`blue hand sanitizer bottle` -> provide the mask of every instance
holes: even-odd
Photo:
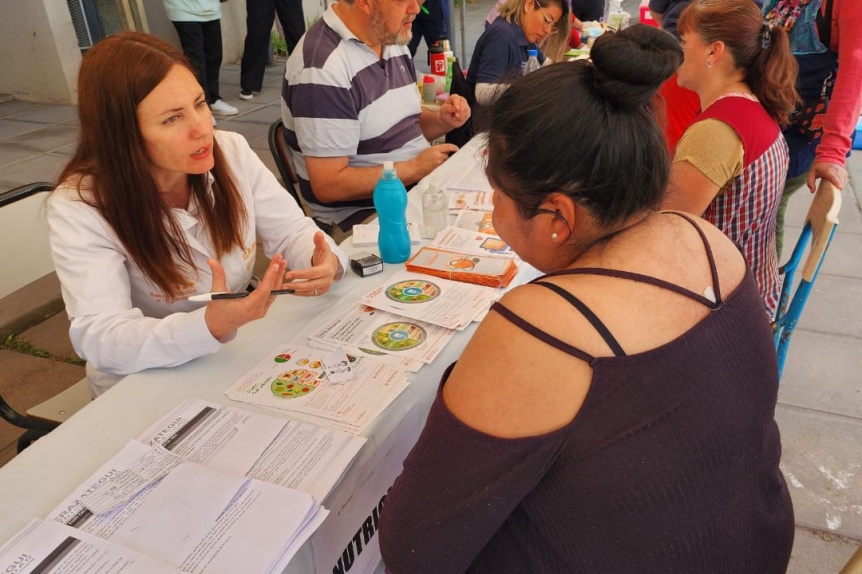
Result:
[[[375,187],[373,194],[373,202],[378,214],[379,225],[378,244],[381,258],[385,263],[404,263],[410,257],[410,239],[406,219],[407,196],[405,187],[398,178],[392,161],[385,161],[382,176]]]

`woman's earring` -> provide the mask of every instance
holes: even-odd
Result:
[[[711,68],[712,64],[711,59],[709,56],[706,61],[706,66],[707,68]]]
[[[553,232],[551,236],[553,240],[556,240],[558,238],[558,234],[555,232]]]

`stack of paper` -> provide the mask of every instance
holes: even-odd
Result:
[[[464,209],[457,212],[456,220],[453,225],[456,227],[476,232],[493,235],[497,235],[493,225],[493,216],[492,212],[468,210]]]
[[[322,349],[331,349],[340,347],[353,354],[379,355],[371,360],[377,362],[399,362],[413,372],[417,372],[422,365],[433,361],[455,334],[454,330],[424,322],[410,319],[365,305],[357,305],[350,309],[345,316],[343,310],[339,316],[324,322],[322,326],[309,337],[309,344]],[[393,361],[386,361],[390,356]]]
[[[374,342],[373,331],[382,325],[383,312],[364,305],[357,305],[346,311],[340,308],[334,308],[318,317],[319,328],[308,338],[309,345],[314,348],[329,352],[340,349],[353,358],[372,358],[376,361],[383,362],[412,373],[418,372],[425,363],[421,358],[426,356],[428,349],[427,338],[412,347],[401,345],[392,349],[393,353],[386,353],[387,349]],[[371,331],[366,328],[375,325]],[[411,356],[419,357],[418,359],[408,358]],[[405,354],[400,351],[412,351]]]
[[[436,235],[435,239],[427,246],[440,250],[459,252],[464,255],[494,256],[512,258],[516,256],[510,246],[498,236],[493,234],[493,230],[489,231],[470,230],[455,226],[447,226]]]
[[[315,501],[322,502],[338,482],[364,444],[366,439],[312,424],[253,412],[196,399],[192,399],[180,405],[152,425],[139,436],[140,441],[149,445],[158,445],[177,457],[223,471],[299,490],[311,494]]]
[[[48,518],[143,554],[183,572],[196,573],[281,572],[299,548],[322,522],[328,513],[306,493],[225,472],[182,460],[158,447],[131,441],[49,514]]]
[[[450,192],[448,208],[451,210],[471,210],[487,212],[493,211],[493,203],[492,199],[493,193],[490,191],[463,191],[449,187]]]
[[[444,279],[430,278],[424,275],[402,271],[394,275],[362,298],[361,303],[377,309],[420,321],[452,329],[461,330],[482,313],[499,297],[500,293],[493,289]],[[511,263],[508,259],[492,258],[496,261]]]
[[[271,407],[311,416],[320,424],[355,434],[361,433],[408,385],[406,373],[395,366],[368,358],[353,357],[352,378],[342,383],[331,382],[324,370],[325,351],[295,345],[280,345],[259,362],[225,392],[233,400]]]
[[[518,272],[518,267],[514,259],[488,255],[468,254],[460,251],[440,249],[431,247],[423,247],[405,263],[405,267],[408,271],[426,274],[455,281],[495,288],[507,287]]]
[[[375,246],[378,244],[379,224],[357,224],[353,226],[352,242],[354,246],[360,247],[371,246]],[[421,243],[421,239],[419,231],[419,224],[409,223],[407,225],[411,244],[417,244]]]
[[[0,549],[0,572],[19,574],[87,574],[91,573],[108,574],[176,574],[179,570],[129,548],[103,540],[80,530],[52,521],[34,520]]]
[[[469,167],[452,180],[448,182],[446,186],[448,190],[455,192],[486,192],[490,198],[493,189],[485,173],[482,162],[471,162]],[[459,209],[473,209],[468,207],[459,207]]]

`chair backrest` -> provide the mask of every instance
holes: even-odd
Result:
[[[0,194],[0,245],[4,246],[0,259],[0,268],[5,270],[0,276],[0,299],[53,271],[53,263],[48,242],[47,223],[45,212],[45,199],[53,187],[53,183],[39,182],[18,187]]]
[[[805,305],[838,225],[838,215],[841,205],[841,194],[829,181],[822,180],[806,216],[802,232],[789,260],[780,270],[784,276],[777,313],[773,326],[774,340],[778,357],[779,378],[781,377],[791,337]],[[801,262],[802,264],[800,280],[794,291],[794,278]],[[803,256],[810,243],[808,254],[803,263]]]
[[[270,126],[268,137],[269,147],[278,170],[286,189],[296,201],[299,206],[313,219],[316,225],[338,243],[352,235],[352,226],[356,223],[365,223],[376,215],[376,211],[372,208],[364,209],[351,216],[340,224],[327,224],[313,217],[311,210],[307,207],[297,189],[298,183],[290,162],[290,152],[285,135],[286,129],[281,118]]]
[[[284,185],[286,189],[298,204],[304,209],[304,204],[302,201],[297,189],[297,180],[289,160],[289,150],[285,135],[286,129],[281,119],[278,119],[269,127],[268,140],[270,150]]]
[[[3,254],[0,258],[4,272],[0,276],[0,298],[39,278],[53,270],[47,239],[47,225],[44,209],[44,199],[35,195],[50,192],[53,188],[53,183],[39,182],[18,187],[0,194],[0,228],[2,235]],[[19,413],[0,396],[0,418],[14,425],[27,430],[18,440],[18,453],[35,440],[58,426],[58,423],[35,418]]]

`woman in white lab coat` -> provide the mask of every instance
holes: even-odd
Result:
[[[53,257],[71,324],[70,337],[77,352],[87,360],[87,371],[94,397],[124,376],[147,368],[174,366],[215,351],[234,336],[238,327],[264,316],[273,301],[272,289],[291,288],[300,296],[322,296],[342,276],[346,263],[343,253],[306,217],[240,135],[215,131],[204,93],[183,54],[163,41],[146,34],[126,32],[103,40],[84,56],[78,80],[81,133],[78,148],[59,178],[59,183],[47,206]],[[195,303],[187,297],[212,292],[245,291],[252,278],[257,236],[271,262],[255,291],[246,298]]]

